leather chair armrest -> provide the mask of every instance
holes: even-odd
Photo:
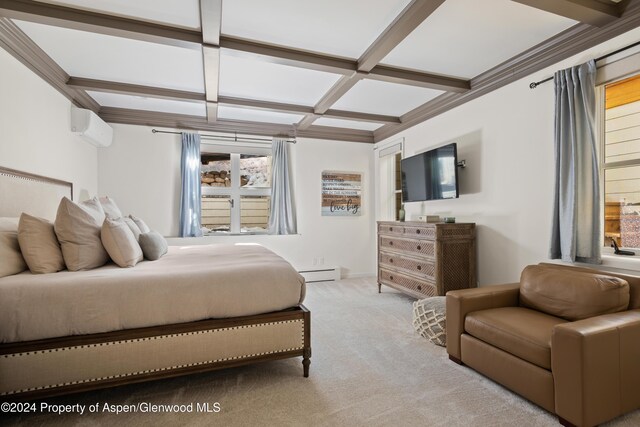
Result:
[[[555,406],[557,415],[577,426],[594,426],[640,407],[640,309],[608,314],[556,326],[553,331],[551,348],[552,364],[555,392]]]
[[[517,306],[519,298],[519,283],[514,284],[510,284],[458,290],[446,292],[446,322],[447,350],[451,359],[460,363],[461,359],[460,342],[460,337],[464,332],[464,324],[466,315],[471,312],[487,309],[512,306]]]

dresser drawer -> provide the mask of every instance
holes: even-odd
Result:
[[[390,285],[403,288],[425,296],[426,297],[438,295],[435,285],[392,271],[381,268],[379,271],[379,278],[381,282]]]
[[[435,263],[426,259],[420,260],[413,259],[402,256],[397,256],[391,253],[381,252],[379,255],[379,263],[382,267],[394,270],[401,270],[418,277],[428,279],[435,282]]]
[[[394,224],[388,225],[390,224],[379,224],[378,227],[378,232],[381,233],[385,234],[402,235],[404,234],[404,227],[399,225]]]
[[[382,251],[386,249],[396,251],[401,251],[408,254],[412,254],[434,258],[435,256],[435,242],[414,239],[398,238],[387,236],[380,236],[379,246]]]
[[[435,240],[436,236],[436,228],[426,227],[404,226],[404,234],[405,237]]]

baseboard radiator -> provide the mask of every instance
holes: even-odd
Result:
[[[305,279],[306,283],[312,283],[334,281],[340,280],[341,276],[341,271],[340,267],[322,267],[324,268],[309,269],[305,269],[298,271]]]

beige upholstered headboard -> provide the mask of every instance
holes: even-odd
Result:
[[[22,212],[51,220],[55,218],[60,199],[65,196],[73,199],[73,187],[72,183],[1,167],[0,168],[0,217],[19,217]]]

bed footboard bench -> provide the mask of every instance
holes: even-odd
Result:
[[[303,356],[303,374],[308,378],[311,353],[310,328],[310,311],[301,305],[291,309],[258,315],[224,319],[216,319],[95,334],[65,337],[0,345],[0,400],[29,400],[202,372],[272,360]]]

